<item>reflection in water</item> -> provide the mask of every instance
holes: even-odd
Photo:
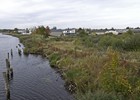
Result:
[[[18,47],[21,51],[23,47],[21,43],[19,47],[19,41],[17,38],[10,36],[4,35],[0,35],[0,100],[6,100],[5,93],[5,83],[3,78],[2,71],[3,73],[6,69],[5,59],[7,58],[7,53],[9,53],[9,58],[11,62],[11,65],[13,68],[14,75],[13,80],[10,81],[10,88],[11,96],[11,100],[73,100],[73,97],[65,90],[64,86],[64,82],[61,78],[58,73],[57,73],[49,66],[49,62],[45,59],[44,60],[41,56],[27,55],[23,55],[19,56],[18,51]],[[12,55],[14,56],[11,56],[11,48],[12,50]]]

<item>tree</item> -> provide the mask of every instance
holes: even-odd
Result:
[[[105,27],[105,31],[108,31],[107,27],[106,29]]]
[[[29,33],[29,29],[27,27],[26,29],[26,33]]]
[[[114,31],[115,30],[112,26],[111,30]]]
[[[18,28],[14,28],[14,32],[18,33],[16,32],[18,32]]]
[[[76,31],[79,32],[80,32],[84,29],[80,28]]]
[[[57,27],[54,27],[51,29],[56,30],[57,30]]]
[[[88,35],[88,34],[85,30],[85,29],[80,30],[82,29],[80,29],[78,33],[80,34],[77,34],[81,37],[84,37]]]
[[[48,25],[45,30],[46,31],[45,36],[46,37],[48,37],[49,36],[51,31]]]
[[[133,29],[133,27],[126,27],[126,29]]]
[[[130,27],[126,27],[126,29],[130,29]]]
[[[132,35],[133,33],[131,29],[130,28],[127,32],[127,34]]]
[[[43,35],[45,38],[49,36],[50,34],[50,29],[47,25],[46,29],[44,26],[38,26],[38,29],[37,27],[33,33],[34,34]]]

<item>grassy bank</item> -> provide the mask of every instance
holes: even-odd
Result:
[[[57,67],[62,75],[66,82],[66,86],[69,91],[75,94],[76,99],[81,100],[140,100],[140,35],[122,34],[124,35],[109,35],[93,36],[83,35],[85,36],[70,37],[52,38],[54,37],[46,38],[42,37],[44,36],[38,35],[17,35],[22,43],[23,43],[25,47],[24,52],[26,54],[30,53],[33,54],[40,54],[44,56],[49,58],[52,67]]]

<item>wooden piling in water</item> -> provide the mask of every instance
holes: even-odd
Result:
[[[17,44],[19,45],[20,48],[21,46],[21,44]]]
[[[8,59],[4,60],[6,61],[6,68],[7,68],[6,72],[3,72],[3,76],[5,81],[5,83],[6,97],[7,99],[5,100],[10,100],[10,86],[9,82],[10,84],[10,79],[14,78],[13,77],[13,68],[9,68],[11,67],[9,59],[9,52],[8,55]],[[12,54],[12,48],[11,50],[11,56]]]
[[[7,71],[6,72],[8,80],[10,80],[10,62],[7,58],[6,60],[6,65]]]
[[[6,93],[6,98],[7,100],[11,100],[10,97],[10,91],[9,89]]]
[[[10,69],[10,63],[8,59],[6,59],[6,65],[7,69]]]
[[[9,81],[10,79],[10,70],[8,68],[6,72],[7,78]]]
[[[9,52],[8,54],[8,60],[9,58]]]
[[[10,78],[13,79],[13,68],[10,68]]]
[[[21,57],[21,51],[22,50],[18,49],[18,53]]]
[[[7,100],[10,100],[10,89],[8,77],[6,72],[3,72],[3,76],[5,81],[5,85],[6,95]]]
[[[13,50],[11,48],[11,57],[13,57]]]
[[[5,88],[6,90],[9,89],[9,81],[7,77],[7,73],[5,72],[3,72],[3,76],[5,81]]]

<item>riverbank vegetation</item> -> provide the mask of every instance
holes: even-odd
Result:
[[[26,54],[30,53],[35,54],[40,54],[45,57],[49,58],[51,66],[55,68],[57,67],[62,76],[66,82],[66,87],[70,92],[75,94],[75,98],[78,100],[140,100],[140,34],[131,34],[131,31],[124,34],[118,35],[109,34],[107,35],[89,35],[82,31],[77,36],[71,37],[73,36],[59,37],[51,37],[47,38],[42,35],[38,34],[26,35],[17,35],[20,39],[20,41],[25,45],[24,53]]]

